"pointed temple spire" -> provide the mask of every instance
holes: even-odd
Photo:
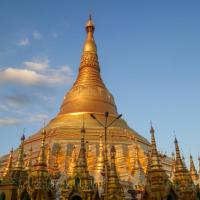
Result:
[[[200,156],[198,156],[198,157],[199,168],[198,173],[200,177]]]
[[[35,164],[33,165],[29,174],[30,179],[32,180],[31,183],[31,190],[34,191],[34,199],[45,199],[43,200],[51,199],[55,199],[55,189],[56,188],[52,187],[51,181],[52,181],[50,173],[47,168],[46,152],[45,141],[46,134],[45,125],[44,126],[42,132],[41,139],[41,143],[38,157]]]
[[[87,163],[86,154],[85,139],[85,129],[84,124],[83,122],[83,126],[81,130],[81,145],[79,153],[77,160],[77,167],[83,168],[87,168]]]
[[[24,143],[25,139],[24,132],[21,138],[21,143],[18,150],[18,154],[16,163],[15,168],[15,170],[22,170],[24,167]]]
[[[104,169],[104,152],[103,141],[102,137],[103,137],[101,133],[99,141],[99,153],[96,164],[96,170],[95,168],[96,174],[98,174],[100,177],[102,173],[103,173]]]
[[[12,171],[13,165],[13,147],[10,151],[10,153],[8,161],[7,166],[3,175],[4,176],[8,176],[11,171]]]
[[[157,148],[155,138],[155,134],[154,136],[155,131],[152,125],[152,122],[151,124],[150,132],[151,134],[151,168],[154,169],[160,169],[161,167],[161,165],[159,161],[159,156],[157,150]]]
[[[95,183],[97,184],[100,195],[101,194],[103,193],[103,184],[105,172],[105,167],[104,150],[103,140],[103,136],[104,135],[100,134],[99,141],[99,151],[98,156],[96,161],[95,172]]]
[[[46,158],[45,147],[45,143],[46,131],[44,126],[42,133],[42,139],[41,143],[40,150],[37,162],[37,165],[46,166],[47,165]]]
[[[87,21],[85,29],[86,29],[87,36],[84,44],[83,51],[84,52],[90,52],[97,53],[97,49],[94,39],[93,35],[94,33],[95,28],[92,18],[91,14],[90,13],[89,17],[88,21]],[[101,70],[99,68],[99,66],[95,66],[99,69],[97,70]]]
[[[94,38],[94,33],[95,27],[91,15],[90,15],[85,27],[86,31],[86,38],[84,43],[82,55],[79,69],[79,73],[77,78],[73,86],[69,92],[65,95],[63,103],[60,109],[60,115],[63,114],[79,112],[105,113],[106,110],[111,114],[117,115],[117,109],[112,94],[108,90],[102,80],[100,73],[100,68],[98,59],[97,50],[96,44]]]
[[[156,144],[155,135],[154,136],[155,131],[151,122],[150,134],[151,132],[151,146],[150,161],[150,165],[147,170],[146,178],[146,182],[144,191],[142,196],[142,200],[163,199],[167,199],[165,198],[172,194],[173,199],[177,199],[175,193],[171,194],[172,190],[173,192],[173,187],[164,169],[163,168],[161,163],[159,157]]]
[[[89,170],[88,170],[86,153],[85,140],[85,136],[86,130],[85,132],[84,122],[83,125],[81,129],[81,145],[75,168],[73,170],[73,174],[68,176],[68,188],[70,188],[69,190],[65,188],[62,189],[61,193],[62,199],[64,196],[64,199],[72,199],[68,197],[70,197],[74,195],[74,193],[79,196],[80,194],[83,199],[92,199],[91,197],[93,194],[94,188],[94,181],[93,177],[89,174]]]
[[[193,161],[192,155],[190,155],[190,174],[192,178],[192,179],[194,182],[195,184],[197,182],[198,178],[198,174]]]
[[[175,144],[176,155],[175,170],[174,174],[173,181],[175,188],[178,193],[179,199],[182,200],[188,199],[195,200],[196,191],[194,183],[187,168],[184,163],[180,155],[180,152],[178,142],[176,137],[174,142]]]
[[[175,166],[176,170],[184,168],[184,166],[183,162],[181,158],[179,147],[178,142],[175,136],[175,142],[174,140],[175,146],[176,158],[176,160],[175,164],[176,162]]]
[[[113,199],[119,200],[117,199],[121,200],[125,199],[124,196],[124,192],[119,180],[118,174],[117,173],[115,159],[116,155],[116,151],[114,145],[113,147],[112,145],[110,154],[111,156],[111,163],[109,168],[108,169],[108,175],[107,192],[108,193],[107,198],[109,200],[115,200]]]

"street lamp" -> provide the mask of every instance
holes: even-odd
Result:
[[[104,146],[105,158],[104,160],[105,164],[104,162],[105,168],[105,181],[106,179],[105,184],[105,200],[107,200],[107,190],[108,174],[108,163],[107,148],[107,130],[114,122],[122,117],[122,114],[121,114],[116,117],[109,123],[108,122],[109,112],[106,112],[104,113],[105,119],[104,123],[103,123],[97,119],[95,115],[94,114],[90,114],[90,115],[98,124],[104,128]]]

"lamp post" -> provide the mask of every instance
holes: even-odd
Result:
[[[121,118],[122,114],[121,114],[116,117],[109,123],[108,122],[109,112],[105,112],[104,114],[105,120],[103,124],[100,120],[98,120],[94,114],[90,114],[90,115],[98,124],[104,128],[104,147],[105,157],[104,161],[105,169],[105,189],[104,194],[105,192],[104,196],[105,194],[105,200],[107,200],[107,191],[108,175],[108,163],[107,142],[107,130],[114,122],[120,118]]]

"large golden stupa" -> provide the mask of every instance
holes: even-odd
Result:
[[[4,156],[0,158],[0,192],[0,199],[45,200],[57,199],[64,200],[68,199],[72,200],[79,199],[90,200],[95,199],[114,200],[135,199],[135,196],[143,200],[150,200],[154,199],[161,200],[193,200],[200,199],[200,191],[199,187],[200,177],[195,168],[192,156],[190,156],[190,172],[181,157],[177,138],[175,142],[176,158],[171,159],[165,155],[158,152],[155,137],[155,131],[152,125],[150,130],[151,136],[151,145],[146,139],[130,128],[118,113],[113,97],[104,84],[101,78],[96,45],[93,36],[95,28],[91,16],[86,25],[87,36],[84,45],[78,76],[70,91],[66,94],[58,115],[37,133],[26,139],[23,135],[18,149],[10,152],[10,156]],[[112,126],[104,128],[105,123]]]
[[[92,113],[102,122],[105,120],[104,113],[109,111],[109,116],[108,121],[112,121],[118,114],[116,105],[113,96],[106,87],[101,77],[96,44],[93,36],[95,27],[91,17],[90,17],[86,25],[86,37],[81,58],[78,76],[70,91],[67,92],[65,96],[58,115],[47,124],[45,128],[47,133],[46,138],[46,143],[48,146],[48,157],[53,156],[57,151],[58,159],[58,165],[61,172],[67,171],[69,170],[75,145],[76,149],[76,154],[79,150],[80,146],[80,128],[82,127],[83,121],[86,129],[85,139],[87,142],[87,147],[88,165],[90,172],[94,177],[98,177],[99,170],[103,165],[99,156],[102,156],[100,152],[101,136],[104,132],[104,129],[89,115]],[[147,162],[147,155],[150,147],[149,142],[135,131],[129,127],[124,119],[118,119],[108,130],[108,147],[115,144],[116,152],[116,159],[117,169],[120,179],[124,184],[133,182],[135,155],[135,145],[137,142],[139,158],[144,171],[146,170]],[[25,152],[29,151],[31,146],[33,150],[33,157],[37,158],[39,150],[42,130],[25,140],[24,145]],[[7,159],[5,158],[5,163],[2,159],[1,166],[6,163]],[[13,154],[15,159],[17,151]],[[53,159],[49,159],[49,163],[51,163]]]

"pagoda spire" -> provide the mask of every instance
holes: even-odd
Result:
[[[8,161],[7,166],[3,175],[4,177],[10,175],[8,174],[12,171],[13,165],[13,147],[10,151],[10,153]]]
[[[43,200],[51,199],[55,199],[55,189],[56,188],[52,187],[51,181],[52,181],[50,173],[47,168],[46,151],[45,142],[46,132],[45,127],[44,125],[42,132],[41,143],[38,158],[35,164],[33,165],[29,176],[30,176],[31,180],[32,180],[31,185],[31,190],[34,191],[34,199],[45,199]]]
[[[117,109],[112,94],[108,90],[102,80],[100,73],[100,67],[98,59],[96,43],[95,44],[94,36],[95,26],[91,15],[90,15],[85,27],[86,33],[86,38],[83,47],[82,55],[79,68],[79,73],[77,78],[73,86],[69,92],[65,95],[63,103],[60,109],[60,114],[74,113],[78,112],[79,113],[83,112],[100,113],[105,113],[105,110],[111,114],[117,115]]]
[[[198,176],[197,171],[194,164],[193,159],[191,154],[190,157],[190,174],[192,178],[192,179],[194,182],[195,184],[198,179]]]
[[[77,195],[77,191],[81,192],[81,195],[83,195],[83,199],[88,199],[85,197],[84,196],[86,192],[87,194],[93,190],[94,188],[94,181],[93,177],[89,174],[89,170],[88,170],[86,153],[85,140],[85,132],[84,122],[83,125],[81,129],[81,144],[79,154],[77,159],[75,169],[74,167],[73,174],[69,176],[68,177],[68,185],[70,189],[69,193],[73,196],[73,192],[76,192]],[[63,193],[62,196],[66,194],[64,194],[65,189],[61,192]],[[65,199],[69,199],[69,195],[68,197]]]
[[[25,139],[24,132],[21,138],[21,143],[18,150],[18,154],[16,163],[15,168],[15,170],[22,170],[24,167],[24,143]]]
[[[79,153],[77,160],[77,166],[75,167],[81,168],[85,168],[86,170],[87,166],[87,161],[86,154],[85,139],[85,129],[84,124],[83,122],[83,126],[81,130],[81,145]]]
[[[200,177],[200,156],[198,156],[198,160],[199,166],[198,173]]]
[[[174,140],[176,153],[175,170],[173,180],[175,188],[178,193],[179,199],[182,200],[188,199],[189,200],[195,200],[196,191],[194,183],[187,168],[184,163],[180,155],[180,152],[178,142],[176,138],[175,137],[175,142]]]
[[[183,169],[184,168],[184,164],[181,158],[179,147],[178,142],[175,136],[175,142],[174,140],[175,146],[176,158],[175,165],[176,171],[179,169]]]
[[[43,128],[42,135],[42,139],[41,143],[40,150],[37,162],[37,166],[38,165],[46,166],[47,164],[46,160],[45,147],[45,142],[46,132],[45,128]]]
[[[167,175],[165,170],[164,170],[160,161],[158,153],[156,144],[155,135],[154,136],[155,131],[151,123],[150,134],[151,132],[151,147],[150,160],[150,164],[147,170],[146,178],[146,182],[143,195],[142,196],[142,200],[163,199],[164,199],[170,195],[174,196],[175,200],[176,199],[176,195],[173,191],[173,187]],[[173,194],[170,193],[172,192]]]
[[[151,135],[151,169],[160,169],[161,167],[161,165],[159,161],[159,157],[157,149],[157,147],[155,139],[155,131],[152,125],[152,122],[151,125],[150,131]]]
[[[99,138],[99,153],[96,164],[96,168],[95,170],[97,175],[98,173],[98,177],[100,176],[101,178],[103,171],[104,173],[104,163],[105,165],[104,156],[104,152],[103,141],[102,136],[103,138],[102,133]]]
[[[102,140],[103,136],[104,135],[100,134],[99,141],[99,152],[97,156],[98,156],[96,161],[95,170],[95,183],[97,184],[99,193],[101,195],[103,192],[103,184],[102,184],[104,180],[105,172],[105,164],[104,151],[103,138]]]
[[[97,49],[94,39],[93,35],[94,33],[95,28],[94,23],[92,19],[92,17],[90,13],[89,18],[87,22],[85,27],[87,35],[86,38],[83,49],[83,52],[90,52],[97,53]],[[100,66],[95,66],[99,68],[96,69],[100,70],[99,67]]]
[[[108,169],[108,175],[107,192],[107,199],[110,200],[121,200],[125,199],[124,196],[124,192],[119,180],[118,174],[117,173],[115,159],[116,155],[116,151],[114,145],[113,147],[112,145],[110,154],[111,156],[111,164],[109,168]]]

